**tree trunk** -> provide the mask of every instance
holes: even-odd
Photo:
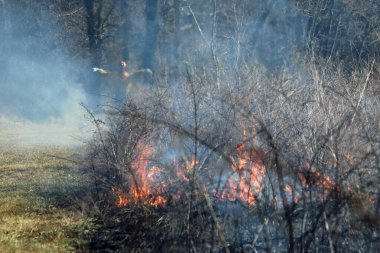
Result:
[[[159,26],[158,25],[157,18],[157,14],[158,0],[146,0],[146,28],[145,43],[144,47],[142,67],[144,68],[148,68],[153,70],[155,65],[155,59],[154,55],[156,50],[157,44],[157,38]]]
[[[163,8],[162,15],[164,26],[162,48],[164,49],[163,53],[165,54],[165,65],[168,70],[170,79],[175,76],[178,71],[178,61],[179,53],[178,55],[179,41],[179,24],[180,18],[179,1],[171,0],[166,2]]]
[[[129,56],[129,42],[128,38],[130,22],[129,13],[129,5],[128,0],[120,0],[120,4],[121,25],[119,34],[122,46],[121,47],[122,60],[128,62]]]
[[[92,67],[99,67],[101,63],[100,51],[100,43],[97,28],[97,24],[100,22],[97,22],[100,17],[99,8],[95,13],[95,1],[91,0],[84,0],[84,5],[86,12],[86,20],[87,32],[88,44],[89,60]],[[95,109],[100,103],[101,84],[101,80],[99,75],[92,75],[89,79],[86,85],[86,90],[88,97],[89,101],[88,102],[91,109]]]

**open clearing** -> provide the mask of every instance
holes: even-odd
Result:
[[[88,230],[91,225],[91,220],[87,218],[81,206],[82,200],[88,192],[89,181],[78,165],[69,161],[56,158],[56,156],[75,160],[78,155],[77,149],[61,147],[12,147],[0,145],[0,252],[6,253],[11,252],[72,252],[80,250],[84,242],[81,235]]]

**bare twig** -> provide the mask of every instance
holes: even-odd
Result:
[[[334,249],[332,240],[330,231],[327,218],[326,213],[324,210],[323,215],[325,223],[325,228],[327,232],[328,236],[329,245],[330,249],[330,253],[334,253]]]
[[[264,228],[268,223],[268,219],[266,218],[264,218],[264,222],[260,225],[253,240],[251,244],[251,249],[250,253],[253,253],[254,252],[257,241]]]
[[[224,232],[219,223],[214,209],[212,204],[211,200],[207,191],[201,182],[197,179],[199,175],[195,174],[196,178],[195,179],[197,186],[200,190],[205,199],[206,203],[207,206],[209,210],[217,231],[217,232],[222,243],[225,251],[226,253],[230,253],[230,248],[229,250],[228,244],[226,240]]]
[[[351,120],[351,125],[354,120],[356,115],[361,102],[364,96],[364,94],[370,79],[370,77],[372,74],[375,61],[375,58],[372,62],[370,69],[367,74],[365,82],[361,91],[360,94],[358,101],[354,109],[354,113]]]

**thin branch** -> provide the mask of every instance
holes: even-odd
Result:
[[[65,17],[73,15],[82,10],[84,8],[83,6],[79,8],[69,12],[57,15],[59,16],[57,17]]]
[[[370,77],[372,74],[375,61],[375,58],[372,62],[371,67],[367,74],[366,79],[361,92],[357,103],[354,110],[354,113],[351,120],[351,125],[356,115],[361,102],[364,96],[364,93],[366,89],[370,79]]]
[[[327,232],[328,236],[329,245],[330,249],[330,253],[334,253],[334,249],[332,240],[330,231],[327,218],[326,213],[324,210],[323,215],[325,223],[325,228]]]
[[[268,219],[266,218],[264,218],[264,222],[260,225],[253,240],[251,244],[251,249],[250,253],[253,253],[255,251],[255,247],[258,239],[264,228],[268,223]]]

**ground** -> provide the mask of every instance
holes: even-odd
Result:
[[[77,252],[84,244],[83,234],[91,229],[91,220],[85,214],[82,204],[88,188],[91,183],[79,165],[64,159],[57,158],[57,156],[75,160],[78,155],[78,150],[71,147],[54,147],[50,146],[38,147],[11,147],[1,144],[0,149],[0,252],[5,253],[26,252],[31,253],[36,252],[40,253],[47,252]]]

